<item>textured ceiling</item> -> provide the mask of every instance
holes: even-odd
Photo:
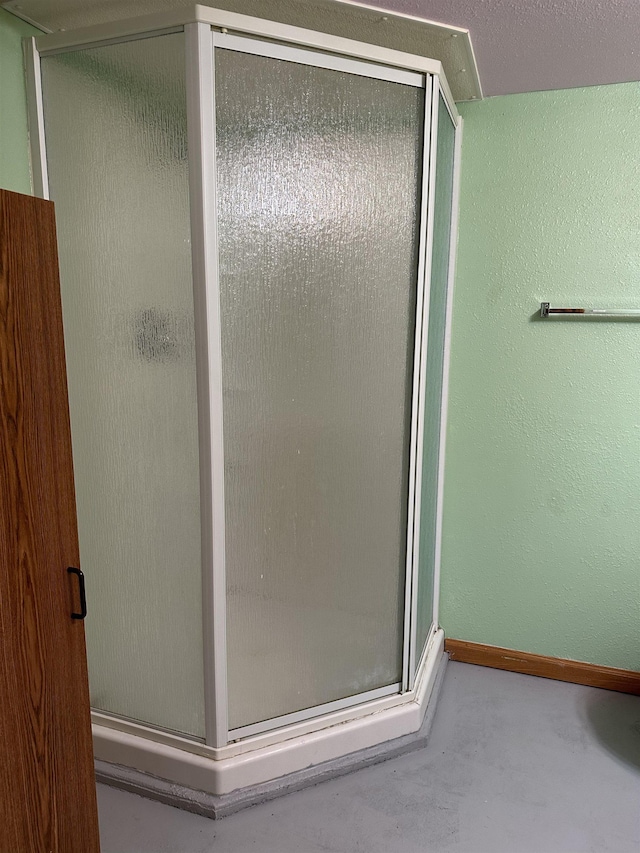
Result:
[[[640,0],[366,0],[369,4],[470,29],[484,96],[533,91],[578,87],[640,80]]]
[[[470,30],[484,96],[640,80],[640,0],[366,0],[369,7],[410,15]],[[156,9],[184,5],[183,0],[46,0],[15,0],[4,5],[53,29],[75,27],[147,13]],[[319,0],[284,0],[291,7],[296,7],[296,15],[304,17],[306,8],[311,29],[316,25],[314,12]],[[218,5],[227,8],[234,6],[233,0],[225,0]],[[214,0],[208,0],[207,5],[216,6]],[[471,97],[457,93],[456,97]]]

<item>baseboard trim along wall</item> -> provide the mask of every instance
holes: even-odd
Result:
[[[449,653],[450,660],[463,662],[573,683],[596,687],[640,696],[640,672],[565,659],[546,656],[478,643],[452,639],[445,639],[445,651]]]

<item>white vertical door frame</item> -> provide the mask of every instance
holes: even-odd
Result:
[[[449,382],[452,320],[456,259],[457,255],[460,187],[463,120],[459,116],[455,125],[454,155],[449,257],[446,304],[442,391],[439,448],[436,515],[436,539],[433,608],[433,622],[437,627],[439,619],[439,604],[442,548],[444,481],[446,449],[446,438],[448,411]],[[447,96],[442,92],[445,103]]]
[[[421,273],[421,285],[424,291],[422,311],[422,335],[420,347],[420,356],[417,419],[417,447],[415,465],[415,492],[413,522],[414,526],[412,561],[413,567],[411,587],[411,634],[409,646],[408,679],[407,689],[412,689],[415,681],[416,662],[422,653],[422,649],[417,650],[417,613],[419,585],[420,530],[422,492],[422,471],[423,463],[426,379],[431,275],[433,252],[436,165],[439,92],[438,85],[433,85],[431,91],[430,116],[430,129],[428,141],[428,149],[424,167],[427,177],[426,244]],[[423,172],[423,193],[425,176]]]
[[[40,57],[35,38],[31,38],[23,42],[26,78],[31,178],[33,192],[38,197],[49,200],[49,189],[44,126],[42,91],[42,81]]]
[[[222,393],[222,366],[216,198],[215,97],[213,42],[210,24],[193,23],[185,25],[188,145],[197,380],[200,457],[200,472],[203,611],[203,649],[206,743],[217,748],[228,742],[225,549],[224,464]]]
[[[415,656],[414,642],[415,628],[415,614],[414,610],[416,578],[418,566],[415,560],[415,550],[419,536],[419,493],[417,485],[417,461],[422,440],[419,428],[419,409],[423,337],[426,333],[424,305],[429,296],[425,288],[429,214],[429,164],[431,141],[431,120],[434,79],[433,75],[427,75],[425,83],[424,119],[422,149],[422,165],[419,222],[417,285],[413,374],[410,439],[409,480],[405,590],[402,692],[410,690],[413,685],[412,667]]]

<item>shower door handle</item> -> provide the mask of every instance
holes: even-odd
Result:
[[[72,612],[70,618],[78,620],[78,619],[82,620],[87,616],[87,611],[85,585],[85,581],[83,573],[79,568],[73,567],[68,567],[67,570],[68,574],[75,574],[78,578],[80,602],[80,613]]]

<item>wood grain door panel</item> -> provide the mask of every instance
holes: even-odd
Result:
[[[90,853],[99,849],[84,633],[83,623],[69,615],[79,608],[77,578],[67,573],[67,566],[79,566],[78,544],[54,212],[53,203],[0,190],[0,476],[2,480],[2,511],[0,515],[0,720],[0,852],[47,851]]]

